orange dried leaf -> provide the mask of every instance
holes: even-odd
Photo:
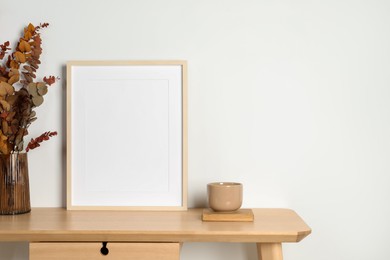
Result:
[[[8,146],[6,140],[3,141],[2,139],[0,142],[0,152],[3,154],[8,154],[10,153],[8,149]]]
[[[31,51],[31,47],[26,41],[22,40],[21,40],[18,47],[21,52],[29,52]]]
[[[35,28],[33,24],[29,23],[28,28],[27,26],[27,31],[31,32],[32,34],[35,30]]]
[[[11,60],[10,63],[9,67],[15,69],[19,69],[19,63],[14,60]]]
[[[3,96],[8,95],[12,95],[14,93],[14,89],[13,86],[8,83],[2,81],[1,83],[0,81],[0,95]]]
[[[6,121],[2,121],[2,130],[4,134],[8,135],[10,130],[8,123]]]
[[[24,54],[21,52],[18,51],[14,53],[14,57],[16,61],[20,63],[24,63],[26,62],[26,58]]]
[[[23,38],[27,41],[29,41],[32,37],[32,33],[28,31],[27,30],[24,34],[24,37]]]
[[[11,77],[15,75],[19,75],[19,70],[17,69],[11,68],[8,74],[9,77]]]
[[[12,85],[17,82],[18,82],[20,78],[19,75],[15,75],[11,77],[8,81],[9,84]]]
[[[0,152],[3,154],[9,154],[10,152],[9,146],[7,141],[8,137],[6,135],[5,136],[1,130],[0,131]]]

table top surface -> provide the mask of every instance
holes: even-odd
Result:
[[[190,209],[186,211],[83,211],[76,210],[72,211],[61,208],[33,208],[31,212],[26,214],[9,216],[0,216],[0,241],[98,241],[179,242],[261,242],[265,243],[288,242],[298,242],[311,233],[311,229],[292,209],[253,209],[255,222],[205,222],[201,221],[202,209]]]

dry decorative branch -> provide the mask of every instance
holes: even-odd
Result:
[[[6,58],[6,55],[11,48],[8,41],[0,45],[0,154],[8,154],[23,151],[24,142],[23,139],[28,133],[28,128],[37,118],[34,108],[40,106],[44,101],[43,97],[48,91],[48,87],[60,79],[53,76],[45,77],[41,80],[36,80],[36,72],[39,67],[40,61],[40,56],[42,53],[42,40],[40,34],[40,30],[49,26],[46,22],[36,27],[30,23],[24,30],[22,36],[17,44],[15,49]],[[28,150],[39,146],[39,141],[35,144],[31,144]],[[56,132],[45,132],[51,136],[56,134]]]
[[[50,137],[58,135],[57,134],[57,132],[50,132],[50,131],[43,133],[43,134],[36,138],[31,140],[28,144],[26,150],[27,153],[28,151],[36,148],[39,147],[41,142],[46,141],[50,139]]]
[[[7,42],[4,42],[6,43],[0,45],[0,59],[3,59],[5,55],[7,52],[7,50],[10,50],[9,46],[10,44],[8,40]]]

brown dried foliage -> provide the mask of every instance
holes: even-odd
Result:
[[[48,92],[48,87],[60,79],[53,76],[45,77],[41,81],[36,81],[36,72],[39,67],[42,50],[42,40],[40,34],[40,30],[49,26],[47,22],[35,27],[30,23],[24,30],[22,36],[17,44],[15,50],[6,56],[11,49],[8,41],[0,45],[0,145],[0,154],[7,154],[24,151],[24,138],[28,133],[28,128],[37,118],[34,108],[40,106],[44,100],[43,96]],[[45,132],[49,137],[44,136],[34,142],[26,151],[38,147],[40,142],[56,134],[56,132]]]

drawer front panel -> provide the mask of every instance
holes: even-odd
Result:
[[[180,243],[130,243],[108,242],[106,246],[107,250],[102,250],[106,255],[102,254],[101,250],[103,246],[103,243],[93,242],[85,242],[79,243],[67,242],[63,243],[51,242],[39,242],[35,243],[30,243],[30,260],[67,260],[71,259],[84,260],[153,260],[179,260],[180,256]]]

